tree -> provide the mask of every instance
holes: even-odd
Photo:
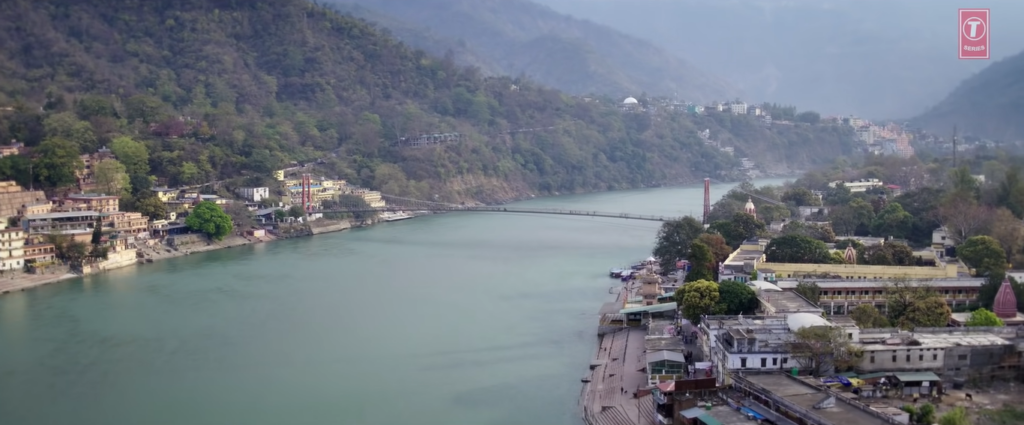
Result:
[[[870,225],[875,216],[872,206],[862,199],[857,198],[844,205],[835,207],[829,212],[828,218],[832,225],[833,230],[841,235],[848,236],[854,235],[859,227]]]
[[[287,214],[288,216],[297,219],[305,216],[306,212],[302,208],[301,206],[297,205],[293,205],[288,209]]]
[[[360,221],[371,220],[377,217],[377,213],[373,211],[369,204],[362,197],[354,195],[342,195],[338,197],[337,201],[330,201],[330,204],[337,208],[354,211],[350,213],[355,220]]]
[[[871,234],[878,237],[889,237],[904,238],[909,234],[913,221],[913,217],[903,209],[899,203],[893,202],[889,202],[875,217],[871,223]]]
[[[823,242],[830,243],[835,241],[835,234],[830,227],[816,224],[797,221],[793,221],[786,224],[782,230],[782,235],[799,235],[822,241]]]
[[[685,282],[691,282],[705,280],[715,281],[715,275],[716,267],[715,267],[713,254],[708,246],[698,241],[694,241],[690,247],[690,251],[687,257],[690,264],[690,270],[686,273]]]
[[[1001,207],[994,212],[992,218],[991,229],[989,235],[1000,243],[1006,255],[1006,262],[1010,263],[1016,253],[1018,253],[1024,243],[1024,223],[1019,219],[1007,208]]]
[[[787,345],[792,358],[796,359],[801,368],[808,370],[816,377],[822,374],[831,374],[835,369],[844,370],[855,366],[862,356],[863,352],[853,345],[842,328],[829,325],[803,327],[795,331],[792,340]]]
[[[192,212],[188,216],[185,221],[187,227],[205,234],[214,240],[221,240],[226,236],[230,234],[233,228],[231,217],[224,212],[217,204],[209,201],[203,201],[194,207]]]
[[[94,152],[98,147],[97,140],[89,123],[78,119],[73,112],[61,112],[50,116],[44,120],[44,128],[48,138],[60,138],[68,141],[74,145],[77,152],[84,153]]]
[[[113,139],[110,149],[115,156],[125,167],[125,171],[131,176],[147,176],[150,170],[149,161],[149,153],[146,145],[127,136],[122,136]]]
[[[99,245],[102,241],[102,221],[101,217],[97,216],[94,226],[93,232],[91,238],[91,245]]]
[[[973,199],[951,196],[938,208],[937,216],[941,224],[946,228],[948,235],[956,244],[960,244],[973,236],[984,234],[991,221],[992,214],[990,209],[977,203]]]
[[[156,220],[163,219],[167,214],[166,204],[165,204],[157,197],[150,192],[149,196],[143,198],[135,202],[134,209],[151,220]]]
[[[972,425],[968,418],[965,408],[961,406],[957,406],[940,417],[938,421],[938,425]]]
[[[130,196],[131,190],[131,186],[130,179],[125,170],[125,166],[115,159],[105,159],[100,161],[93,166],[93,178],[98,189],[111,196]]]
[[[841,183],[827,189],[824,199],[826,205],[834,206],[846,205],[854,199],[851,190],[844,184]]]
[[[968,166],[962,166],[949,171],[949,178],[952,191],[951,197],[966,199],[973,201],[977,200],[980,186],[978,180],[972,175]]]
[[[714,259],[714,264],[717,265],[722,263],[730,256],[733,251],[721,235],[714,233],[704,233],[699,236],[697,240],[709,248]]]
[[[880,245],[874,245],[858,252],[859,257],[858,262],[869,265],[907,266],[911,266],[915,265],[916,261],[913,251],[909,246],[900,243],[890,242]]]
[[[904,329],[912,329],[916,327],[943,327],[947,325],[952,312],[943,298],[928,286],[914,284],[906,279],[898,278],[892,280],[887,284],[885,293],[887,310],[887,317],[890,322]]]
[[[827,247],[823,242],[801,235],[786,235],[771,240],[765,249],[765,254],[767,262],[780,263],[805,263],[828,264],[831,260],[831,255]]]
[[[766,231],[767,228],[764,222],[751,215],[744,212],[737,212],[732,216],[731,221],[739,236],[741,236],[744,241],[762,234]]]
[[[946,301],[939,296],[935,295],[916,302],[912,304],[903,317],[900,323],[900,327],[906,329],[913,329],[919,327],[946,327],[949,323],[952,312]]]
[[[800,281],[794,289],[795,292],[814,304],[819,305],[821,288],[814,282],[810,282]]]
[[[782,201],[797,206],[816,206],[820,205],[819,198],[806,188],[794,187],[785,192],[782,197]]]
[[[977,327],[997,327],[1004,326],[1004,322],[991,311],[984,308],[979,308],[971,313],[970,317],[965,324],[966,326]]]
[[[957,256],[976,271],[976,276],[982,276],[990,274],[1002,274],[1006,269],[1006,255],[999,243],[993,238],[986,236],[975,236],[968,239],[961,245],[957,247]]]
[[[274,213],[274,217],[275,221],[282,221],[288,217],[288,212],[282,209],[275,209],[273,215]]]
[[[692,217],[687,216],[677,220],[668,221],[663,223],[658,233],[653,254],[659,260],[659,264],[663,273],[670,273],[676,269],[676,261],[685,258],[689,255],[690,246],[703,232],[703,225]]]
[[[704,280],[699,280],[687,283],[678,289],[675,295],[677,303],[681,301],[683,317],[695,324],[700,323],[701,316],[713,313],[719,300],[719,291],[718,284],[712,281]]]
[[[806,111],[796,114],[795,121],[808,124],[814,125],[819,123],[821,118],[819,113],[812,111]]]
[[[861,304],[849,311],[851,317],[860,328],[887,328],[891,326],[889,322],[876,307],[870,304]]]
[[[249,229],[253,227],[254,223],[252,212],[248,208],[243,202],[230,202],[224,209],[225,213],[230,216],[236,228],[243,229]]]
[[[21,155],[10,155],[0,158],[0,181],[14,181],[19,185],[26,188],[30,187],[32,178],[34,177],[30,169],[32,165],[31,159]]]
[[[1006,170],[1004,178],[999,185],[996,197],[997,204],[1009,209],[1017,218],[1024,218],[1024,182],[1021,181],[1021,166],[1014,164]]]
[[[730,315],[745,314],[753,314],[757,309],[759,303],[755,292],[752,287],[742,282],[727,280],[722,282],[718,283],[719,297],[718,305],[715,309],[722,314]]]
[[[63,188],[76,184],[77,180],[76,172],[83,169],[84,165],[79,156],[77,147],[63,138],[51,138],[41,143],[35,150],[37,156],[33,164],[33,170],[39,182],[52,189]]]

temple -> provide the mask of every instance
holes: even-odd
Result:
[[[755,217],[756,219],[756,208],[751,198],[748,197],[748,200],[744,207],[744,212]]]
[[[1024,314],[1017,311],[1017,300],[1011,284],[1008,277],[1003,281],[994,299],[992,310],[994,314],[1002,320],[1005,326],[1024,326]],[[952,313],[950,321],[951,325],[957,327],[965,326],[970,317],[971,313],[966,312],[962,313]]]

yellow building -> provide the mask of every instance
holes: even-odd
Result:
[[[100,213],[106,213],[117,212],[119,209],[119,196],[110,196],[98,194],[81,194],[79,195],[69,195],[62,200],[60,209],[63,211],[94,211]]]
[[[383,208],[386,206],[385,202],[382,197],[382,194],[378,191],[361,190],[357,191],[353,191],[353,194],[362,197],[365,202],[372,208]]]
[[[273,174],[274,178],[279,181],[283,181],[285,180],[284,176],[285,172],[285,170],[275,170]]]
[[[129,234],[136,234],[146,232],[149,226],[149,221],[147,217],[137,212],[118,212],[107,215],[103,220],[104,227],[108,227],[117,232]]]
[[[177,199],[179,193],[179,189],[163,188],[154,188],[153,191],[159,200],[163,202],[168,202]]]

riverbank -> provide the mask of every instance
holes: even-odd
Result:
[[[188,244],[180,247],[172,247],[162,242],[153,245],[141,244],[134,250],[136,258],[128,261],[119,259],[100,266],[95,266],[90,273],[75,273],[66,266],[52,267],[40,274],[22,273],[7,273],[0,277],[0,295],[24,290],[48,284],[81,277],[113,269],[146,264],[193,254],[260,243],[270,242],[289,237],[303,237],[342,231],[355,227],[350,220],[318,220],[307,224],[305,231],[286,237],[278,237],[268,233],[261,237],[241,235],[230,235],[219,241],[204,240],[201,242]]]

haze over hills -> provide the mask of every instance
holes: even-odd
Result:
[[[538,4],[524,0],[339,0],[332,4],[343,11],[379,24],[410,45],[441,56],[451,48],[458,63],[478,66],[486,72],[514,76],[525,75],[541,83],[574,94],[604,94],[619,98],[644,93],[695,101],[730,100],[739,94],[723,77],[710,74],[647,41],[620,33],[609,27],[568,17]]]
[[[1024,51],[1015,55],[996,62],[979,73],[961,82],[950,95],[920,116],[911,121],[915,124],[939,134],[948,134],[955,123],[964,134],[1005,141],[1024,141]]]
[[[957,9],[964,7],[991,8],[993,61],[1024,49],[1024,26],[1014,24],[1024,17],[1024,2],[987,0],[966,3],[952,0],[920,1],[840,0],[535,0],[563,13],[600,23],[648,40],[737,85],[746,98],[798,105],[801,109],[813,109],[825,114],[854,114],[871,119],[913,117],[942,99],[962,80],[988,65],[988,61],[957,59]]]

